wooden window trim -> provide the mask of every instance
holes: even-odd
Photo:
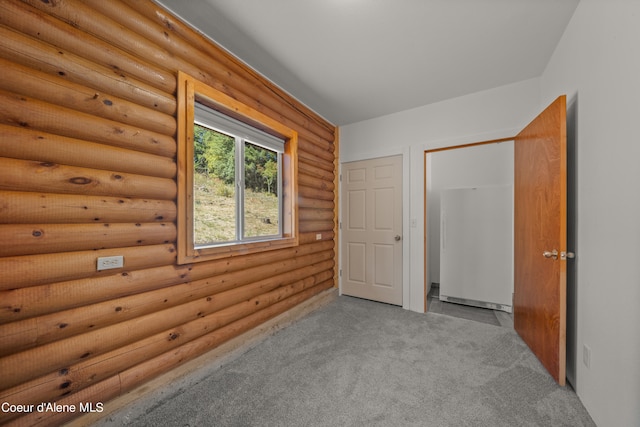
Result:
[[[177,154],[177,253],[178,264],[185,264],[290,247],[298,245],[298,216],[297,153],[298,137],[297,132],[274,119],[182,72],[178,72],[178,97],[177,101],[178,113]],[[282,212],[282,237],[242,243],[237,243],[196,249],[194,245],[193,228],[193,199],[194,111],[196,102],[201,103],[285,140],[285,148],[282,158],[283,201]]]

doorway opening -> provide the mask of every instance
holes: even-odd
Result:
[[[445,166],[439,173],[440,177],[438,186],[457,187],[478,187],[482,185],[502,185],[512,177],[513,166],[512,145],[510,152],[507,146],[494,154],[495,149],[483,149],[482,146],[495,145],[503,143],[512,143],[515,138],[509,137],[424,151],[424,234],[424,292],[427,297],[431,292],[432,283],[439,284],[440,271],[439,267],[440,261],[441,229],[440,206],[440,188],[434,188],[433,184],[437,181],[432,173],[437,170],[432,162],[438,155]],[[470,154],[462,161],[466,164],[451,168],[447,167],[447,162],[457,161],[458,153],[463,153],[462,149],[471,149],[464,152]],[[497,163],[491,160],[491,156],[502,157],[501,164],[496,167],[490,163]],[[426,297],[424,311],[428,310]],[[472,298],[469,303],[477,305]],[[511,152],[511,161],[507,159]],[[484,171],[478,165],[485,166]]]

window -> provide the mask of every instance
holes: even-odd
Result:
[[[178,116],[178,259],[181,264],[297,245],[296,165],[297,133],[286,126],[183,73],[179,73]]]
[[[194,226],[194,246],[199,248],[266,238],[281,238],[282,194],[282,177],[281,170],[285,141],[231,118],[196,101],[194,123],[194,188],[193,192]]]

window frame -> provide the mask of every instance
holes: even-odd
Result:
[[[298,222],[297,153],[298,135],[295,130],[226,94],[182,72],[178,72],[178,88],[177,179],[177,254],[178,264],[185,264],[290,247],[298,245]],[[226,242],[212,246],[196,247],[194,240],[194,192],[193,188],[194,166],[194,138],[195,106],[196,102],[206,106],[238,121],[284,140],[281,170],[282,178],[281,235],[237,242]]]

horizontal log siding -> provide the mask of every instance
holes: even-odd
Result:
[[[0,391],[0,400],[17,404],[103,402],[116,397],[254,327],[335,285],[336,129],[261,76],[149,0],[55,0],[1,0],[0,5],[0,157]],[[299,132],[299,246],[188,265],[176,265],[176,75],[180,69],[292,128]],[[58,425],[80,414],[50,413],[0,414],[0,421],[18,425]],[[96,257],[124,255],[124,267],[97,272]]]

